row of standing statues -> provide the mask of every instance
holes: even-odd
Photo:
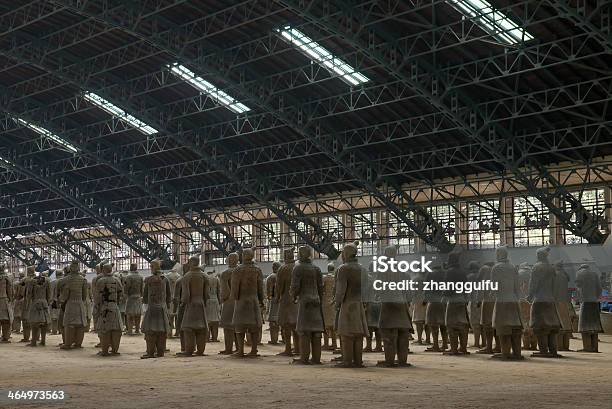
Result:
[[[2,267],[0,271],[0,323],[2,342],[9,342],[11,328],[18,333],[23,326],[24,342],[31,346],[45,345],[47,330],[62,333],[61,349],[82,348],[83,337],[91,322],[98,335],[101,356],[118,355],[122,334],[144,334],[146,349],[143,359],[165,356],[167,337],[179,335],[181,348],[179,356],[204,355],[207,342],[218,340],[218,330],[222,327],[225,346],[220,353],[241,357],[258,356],[266,303],[271,345],[284,344],[284,350],[278,355],[299,356],[294,362],[304,364],[320,364],[322,348],[340,353],[337,365],[343,367],[363,367],[362,352],[384,352],[384,359],[377,364],[386,367],[408,366],[409,342],[416,326],[417,343],[423,343],[423,331],[432,345],[425,351],[467,356],[468,332],[471,327],[478,352],[505,360],[522,359],[521,348],[537,350],[532,357],[560,357],[558,350],[568,350],[573,309],[568,294],[569,278],[561,263],[551,264],[548,259],[549,248],[538,249],[536,265],[512,265],[505,247],[496,249],[496,261],[482,265],[473,260],[463,269],[458,252],[451,252],[445,265],[434,267],[431,273],[417,275],[416,281],[462,282],[491,280],[498,283],[498,291],[481,291],[468,294],[440,291],[373,291],[372,280],[399,281],[409,278],[399,272],[389,271],[377,274],[366,270],[357,260],[357,244],[350,243],[342,249],[342,263],[336,271],[331,263],[325,276],[312,261],[313,250],[306,246],[299,247],[297,263],[292,249],[284,250],[283,263],[273,262],[273,273],[266,278],[255,262],[253,249],[243,249],[241,263],[237,252],[228,255],[228,268],[217,275],[203,273],[197,256],[164,275],[159,260],[151,261],[151,275],[143,279],[133,264],[127,274],[115,274],[109,261],[96,266],[97,274],[89,285],[75,261],[52,281],[28,267],[26,276],[12,283]],[[587,264],[580,267],[575,280],[581,305],[578,324],[585,352],[598,352],[598,333],[602,332],[599,316],[600,280]],[[385,257],[396,258],[398,248],[391,246],[384,249]]]

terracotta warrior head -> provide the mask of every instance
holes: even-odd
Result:
[[[197,270],[199,269],[200,261],[200,257],[198,256],[191,256],[188,261],[189,270]]]
[[[35,275],[35,266],[31,265],[32,266],[28,266],[26,270],[26,273],[28,277],[34,277]]]
[[[96,273],[96,275],[100,275],[102,272],[102,263],[97,264],[94,268],[94,269]]]
[[[238,253],[234,252],[232,253],[230,253],[227,257],[227,261],[228,265],[230,268],[238,266],[237,265],[239,260],[239,256]]]
[[[300,262],[309,262],[312,260],[313,254],[313,250],[311,247],[307,246],[300,246],[298,250],[298,257]]]
[[[501,246],[496,249],[496,260],[499,262],[504,262],[508,261],[508,250],[506,246]]]
[[[295,261],[294,254],[294,248],[292,247],[293,248],[284,249],[283,252],[283,259],[284,263],[289,264],[294,262]]]
[[[356,261],[358,250],[357,251],[358,242],[353,242],[355,243],[350,243],[344,246],[341,253],[343,261],[346,263]]]
[[[112,274],[112,265],[109,260],[106,260],[100,263],[100,269],[102,274],[106,276],[111,276]]]
[[[20,273],[19,271],[19,279],[21,279],[25,278],[25,274],[22,270]]]
[[[386,257],[395,259],[397,257],[398,251],[398,246],[394,245],[392,246],[386,246],[384,249],[384,254]]]
[[[131,263],[130,266],[129,271],[132,272],[137,272],[138,268],[137,269],[137,264],[135,263]],[[160,264],[161,266],[161,261]]]
[[[64,271],[63,269],[59,269],[55,271],[55,273],[56,279],[58,279],[64,276]]]
[[[242,256],[243,260],[243,264],[248,264],[253,262],[255,255],[255,249],[253,248],[244,248],[243,251]]]
[[[150,266],[151,272],[152,274],[156,275],[161,273],[161,260],[157,259],[155,259],[150,262]],[[132,267],[131,265],[130,268]]]
[[[468,263],[468,269],[471,274],[476,273],[479,271],[481,265],[480,264],[478,261],[473,260]]]
[[[272,271],[273,273],[277,273],[280,268],[282,264],[278,261],[274,261],[272,265]]]
[[[540,262],[544,263],[548,263],[548,257],[550,250],[549,246],[540,248],[536,251],[537,259]]]

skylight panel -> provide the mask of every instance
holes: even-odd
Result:
[[[86,92],[83,96],[86,100],[92,103],[113,116],[127,123],[134,128],[147,135],[150,135],[158,133],[156,129],[148,125],[107,100],[92,92]]]
[[[51,140],[60,146],[73,153],[75,153],[79,150],[76,147],[64,139],[56,135],[50,131],[42,127],[36,125],[30,122],[24,120],[20,118],[15,118],[15,121],[19,124],[30,129],[35,132],[44,137]]]
[[[238,114],[250,111],[251,109],[245,105],[239,102],[235,99],[209,82],[198,76],[186,67],[178,63],[175,63],[169,66],[171,72],[183,80],[187,82],[192,86],[202,92],[211,96],[220,104],[232,111]]]
[[[333,56],[331,52],[314,41],[297,29],[288,26],[282,29],[277,29],[283,39],[297,48],[308,57],[325,68],[329,71],[338,75],[342,80],[350,85],[359,85],[371,81],[366,76],[358,72],[350,65],[339,58]]]
[[[500,41],[510,45],[514,45],[523,42],[529,41],[534,39],[534,37],[501,12],[496,10],[485,0],[449,0],[450,4],[482,27],[486,31]]]

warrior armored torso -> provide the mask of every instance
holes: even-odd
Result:
[[[96,323],[96,330],[100,332],[113,331],[121,331],[123,327],[118,302],[122,298],[123,289],[120,280],[113,276],[104,274],[97,279],[94,296],[94,300],[97,307],[98,319]]]
[[[86,279],[80,275],[78,271],[75,271],[62,278],[58,287],[61,291],[59,295],[60,303],[64,305],[63,325],[68,326],[83,327],[87,325],[87,310],[85,304],[88,300],[88,290],[89,286]]]
[[[31,279],[26,287],[26,302],[28,306],[28,321],[32,324],[50,324],[49,303],[51,299],[50,283],[48,279],[42,275]]]
[[[218,322],[220,319],[220,283],[218,278],[214,275],[210,275],[207,277],[208,281],[208,298],[206,306],[207,321],[211,322]]]
[[[147,309],[143,320],[142,327],[143,332],[147,333],[152,332],[161,332],[166,333],[170,330],[170,326],[168,316],[168,307],[172,301],[170,285],[169,280],[161,274],[154,274],[144,279],[144,303],[147,304]]]
[[[293,269],[291,287],[291,295],[298,300],[298,306],[297,323],[296,328],[299,333],[312,332],[323,332],[324,326],[321,301],[322,301],[322,275],[320,269],[313,264],[311,260],[300,260]]]
[[[263,278],[263,272],[251,261],[245,261],[237,267],[232,273],[231,286],[231,296],[235,301],[233,318],[232,323],[237,332],[243,332],[248,329],[248,331],[262,326],[261,307],[264,301]]]
[[[142,301],[144,282],[143,277],[136,271],[131,271],[124,280],[125,285],[124,289],[127,298],[126,305],[126,315],[140,315],[142,312]]]
[[[279,325],[283,326],[288,325],[295,325],[297,321],[297,306],[294,302],[290,294],[291,276],[295,265],[293,260],[282,265],[279,270],[277,276],[277,281],[275,293],[279,303]]]

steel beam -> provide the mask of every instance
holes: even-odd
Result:
[[[360,50],[369,58],[386,67],[389,74],[411,86],[415,92],[456,124],[467,137],[478,142],[525,187],[530,194],[538,198],[557,218],[563,226],[574,234],[585,238],[591,243],[603,243],[605,237],[597,230],[581,226],[579,221],[572,221],[572,213],[583,212],[588,213],[576,199],[548,173],[544,167],[537,164],[529,164],[539,170],[543,184],[536,184],[521,167],[525,165],[521,147],[514,144],[514,136],[507,129],[490,122],[486,113],[476,108],[476,104],[467,95],[460,91],[447,92],[445,80],[437,77],[436,68],[423,59],[412,64],[411,72],[429,72],[431,76],[428,81],[419,81],[398,67],[403,64],[401,50],[389,47],[383,55],[375,45],[383,35],[372,28],[368,32],[368,42],[363,41],[360,36],[359,21],[367,21],[368,15],[355,15],[348,11],[349,18],[335,21],[326,18],[328,13],[316,14],[314,5],[319,2],[312,2],[307,5],[289,0],[283,0],[283,3],[291,7],[303,17],[317,23],[320,27],[345,40],[352,46]],[[577,209],[569,212],[555,204],[556,199],[562,199],[575,205]],[[346,10],[352,10],[349,5],[338,2],[333,4]],[[469,115],[462,114],[458,108],[463,108]],[[488,131],[488,137],[483,137],[484,131]],[[357,31],[352,25],[357,25]]]

